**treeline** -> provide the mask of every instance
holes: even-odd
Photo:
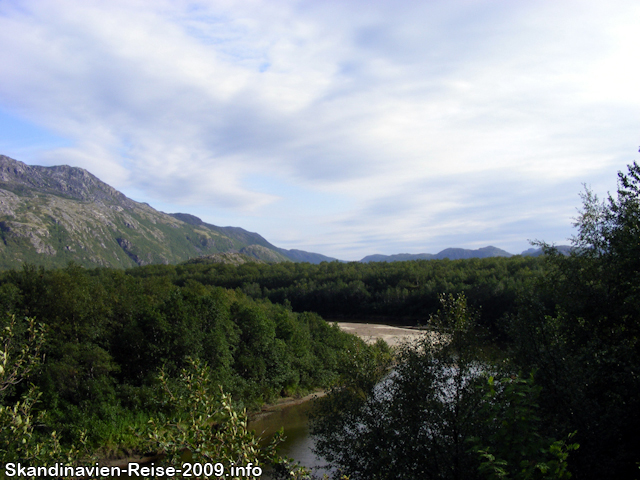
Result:
[[[209,366],[211,380],[241,404],[251,405],[329,385],[335,380],[340,358],[358,340],[326,322],[315,313],[295,313],[284,306],[249,298],[241,292],[203,284],[190,280],[177,285],[167,277],[135,276],[119,270],[100,269],[90,270],[70,264],[66,269],[53,270],[31,267],[18,271],[6,271],[0,277],[0,328],[4,329],[14,318],[17,335],[9,347],[17,352],[30,341],[24,337],[27,316],[46,326],[46,341],[41,350],[44,360],[40,368],[25,381],[0,393],[3,404],[12,404],[34,383],[42,394],[37,408],[48,411],[48,422],[69,438],[76,438],[79,431],[86,430],[94,443],[120,443],[129,425],[145,421],[160,408],[157,379],[161,369],[174,380],[191,359],[203,361]]]
[[[450,261],[446,260],[364,264],[331,262],[318,265],[299,263],[230,265],[195,263],[179,265],[156,265],[126,270],[85,268],[72,264],[63,269],[51,270],[29,266],[0,273],[0,328],[13,319],[33,318],[47,327],[43,365],[28,380],[3,393],[4,403],[17,401],[32,381],[42,395],[36,408],[48,411],[49,425],[59,424],[65,438],[76,438],[83,429],[89,431],[94,444],[105,443],[115,446],[135,441],[124,433],[128,428],[147,421],[158,407],[157,375],[162,367],[170,378],[175,379],[192,358],[208,364],[212,379],[242,405],[255,405],[275,398],[331,385],[344,365],[344,357],[357,340],[333,327],[321,318],[382,318],[386,321],[425,323],[439,308],[439,293],[465,293],[470,305],[482,312],[481,320],[495,336],[505,337],[502,321],[515,310],[517,296],[544,266],[539,258],[514,257]]]
[[[238,266],[197,262],[179,265],[152,265],[129,270],[129,274],[138,277],[151,277],[166,278],[177,285],[185,285],[192,280],[203,285],[212,285],[241,290],[247,295],[257,299],[269,299],[272,303],[290,304],[295,312],[314,311],[326,318],[357,318],[368,319],[379,317],[387,321],[424,323],[439,309],[439,295],[443,293],[460,293],[465,295],[469,305],[482,312],[482,322],[493,327],[500,318],[515,311],[517,295],[544,266],[541,257],[526,257],[516,256],[509,258],[493,258],[458,260],[423,260],[399,262],[359,263],[324,262],[316,265],[305,263],[281,263],[272,265],[251,263]]]

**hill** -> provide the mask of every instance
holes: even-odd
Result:
[[[144,203],[136,202],[102,181],[84,169],[67,166],[32,166],[0,154],[0,269],[15,268],[28,263],[50,267],[61,267],[72,261],[88,267],[100,266],[122,268],[158,263],[167,264],[181,263],[202,257],[203,262],[231,262],[260,261],[270,263],[293,261],[317,264],[337,259],[320,254],[294,249],[289,250],[277,247],[257,233],[230,226],[222,227],[207,223],[193,215],[185,213],[163,213]],[[513,256],[509,252],[489,246],[478,249],[447,248],[436,254],[423,254],[370,255],[365,257],[359,262],[389,262],[426,259],[458,259]],[[521,254],[537,256],[543,252],[539,249],[529,249]],[[569,247],[557,247],[566,254]]]
[[[320,261],[330,258],[317,254],[281,249],[271,244],[258,234],[236,227],[220,227],[206,223],[197,217],[185,213],[167,214],[156,210],[147,204],[134,201],[82,168],[63,166],[31,166],[0,154],[0,269],[15,268],[27,263],[51,267],[63,267],[70,261],[89,267],[99,266],[125,268],[156,263],[166,264],[183,262],[196,257],[230,252],[267,262],[298,261]]]
[[[451,260],[475,258],[500,257],[510,257],[514,255],[501,249],[491,246],[475,249],[477,250],[457,248],[448,248],[436,254],[420,253],[422,254],[405,254],[387,255],[371,255],[365,257],[359,261],[365,263],[372,262],[388,262],[414,260],[435,260],[447,258]]]

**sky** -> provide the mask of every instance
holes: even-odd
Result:
[[[436,253],[447,247],[476,248],[492,245],[516,254],[530,247],[531,239],[568,245],[585,184],[602,198],[616,189],[617,172],[640,157],[640,4],[637,0],[585,1],[443,0],[403,1],[353,0],[253,1],[109,0],[0,0],[0,153],[32,165],[69,165],[84,168],[131,198],[165,212],[189,212],[214,225],[239,227],[259,233],[276,246],[315,252],[344,260],[358,260],[369,254]]]

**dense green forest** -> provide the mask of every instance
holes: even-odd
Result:
[[[166,278],[177,285],[184,285],[189,281],[241,290],[250,297],[257,299],[269,299],[272,303],[289,304],[295,312],[314,311],[326,318],[375,319],[405,324],[425,323],[439,308],[439,295],[443,293],[464,293],[471,306],[482,311],[482,321],[494,327],[505,314],[514,313],[518,294],[543,267],[543,258],[514,256],[510,258],[499,257],[461,260],[421,260],[398,262],[345,263],[325,262],[315,265],[307,263],[249,264],[234,266],[198,260],[176,266],[156,265],[127,270],[129,274],[138,277],[155,277]]]
[[[348,479],[479,478],[638,478],[640,415],[640,242],[640,167],[634,163],[619,179],[618,193],[602,202],[586,191],[571,254],[567,256],[544,244],[545,256],[382,263],[263,264],[227,265],[196,262],[179,265],[154,265],[127,270],[87,269],[71,264],[65,269],[47,270],[30,266],[0,273],[1,344],[0,399],[0,455],[4,458],[43,459],[39,442],[52,436],[79,459],[78,444],[89,451],[150,448],[140,435],[153,438],[157,447],[192,449],[211,438],[208,452],[222,452],[232,437],[246,460],[255,440],[234,412],[238,407],[259,405],[279,397],[324,388],[329,394],[317,403],[313,425],[320,452]],[[392,352],[382,344],[370,346],[326,322],[324,318],[378,319],[424,325],[430,332],[421,343]],[[15,443],[17,437],[37,446],[30,450]]]
[[[386,264],[248,264],[237,266],[219,264],[159,265],[122,270],[100,268],[91,270],[72,264],[61,270],[47,270],[30,266],[0,274],[0,305],[6,322],[13,318],[33,318],[47,326],[47,341],[43,349],[46,361],[33,380],[42,393],[42,406],[56,423],[82,428],[102,423],[106,427],[127,412],[154,409],[154,378],[161,367],[175,377],[192,357],[207,362],[217,382],[241,402],[250,405],[282,396],[328,386],[335,380],[339,357],[355,339],[325,322],[314,310],[331,317],[351,315],[363,317],[375,313],[400,320],[424,323],[438,308],[438,292],[463,293],[484,312],[484,319],[497,320],[513,309],[517,292],[541,265],[539,258],[509,258],[402,262]]]
[[[50,424],[62,425],[61,433],[72,437],[83,429],[87,429],[94,444],[117,442],[113,429],[139,412],[154,412],[158,407],[156,378],[161,368],[174,379],[192,358],[208,363],[212,378],[239,402],[251,405],[329,385],[335,378],[339,357],[356,339],[339,331],[314,313],[295,313],[283,306],[264,301],[254,301],[241,292],[203,285],[192,280],[179,287],[164,278],[134,276],[118,270],[86,270],[76,265],[60,270],[48,270],[25,267],[22,271],[6,271],[0,280],[0,307],[3,311],[3,328],[13,319],[34,318],[46,326],[46,344],[41,348],[45,361],[29,380],[35,383],[42,395],[39,407],[48,411]],[[3,392],[6,399],[18,398],[27,386],[25,382]],[[26,322],[17,321],[18,340],[24,335]]]

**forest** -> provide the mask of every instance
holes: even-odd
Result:
[[[619,174],[618,191],[603,202],[586,189],[569,256],[543,243],[545,256],[380,263],[298,263],[227,265],[193,261],[179,265],[153,265],[126,270],[88,269],[73,264],[53,271],[31,266],[0,273],[1,338],[0,403],[0,462],[58,460],[72,463],[95,454],[112,455],[154,449],[165,452],[169,463],[187,449],[205,459],[254,459],[282,466],[290,477],[311,478],[304,468],[296,469],[278,456],[275,447],[260,447],[242,422],[242,412],[285,395],[299,395],[323,388],[329,395],[316,402],[312,425],[319,452],[334,465],[336,478],[360,479],[557,478],[640,478],[640,350],[639,339],[640,291],[640,167],[635,163]],[[345,318],[421,326],[430,332],[419,345],[407,345],[393,352],[381,342],[370,346],[325,321]]]
[[[253,299],[267,299],[274,303],[289,305],[295,312],[313,311],[328,319],[376,319],[408,325],[424,324],[438,309],[440,293],[463,293],[472,306],[482,311],[483,321],[494,327],[505,314],[513,312],[518,293],[543,268],[543,261],[538,257],[508,257],[460,260],[421,260],[397,262],[346,263],[326,262],[316,265],[307,263],[249,264],[233,266],[196,259],[181,265],[152,265],[130,270],[129,274],[138,277],[156,277],[167,278],[176,285],[184,285],[190,281],[232,289],[238,289]]]

